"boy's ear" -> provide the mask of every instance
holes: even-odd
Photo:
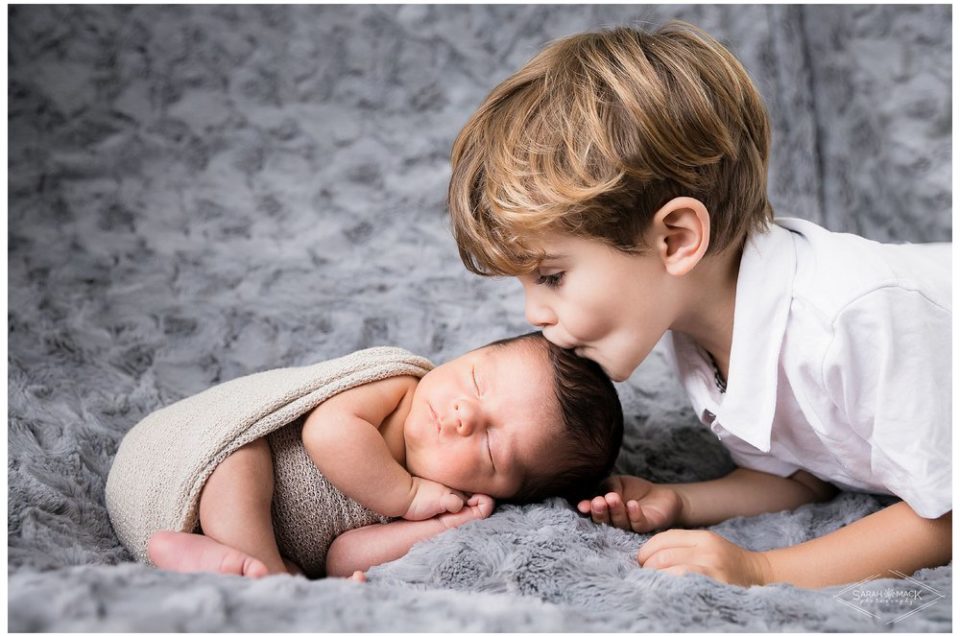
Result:
[[[702,202],[690,197],[678,197],[669,201],[656,212],[648,232],[648,244],[654,248],[662,261],[668,273],[675,276],[682,276],[688,273],[702,260],[709,246],[710,236],[710,219],[708,211]]]

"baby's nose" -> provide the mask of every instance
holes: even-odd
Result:
[[[454,402],[453,409],[454,411],[452,419],[456,424],[456,432],[463,436],[470,436],[479,425],[480,416],[479,412],[475,405],[468,400],[464,399],[459,399]]]

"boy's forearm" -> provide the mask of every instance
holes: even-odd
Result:
[[[413,479],[409,472],[394,459],[382,436],[375,427],[359,418],[344,417],[326,420],[309,428],[305,426],[303,435],[304,447],[322,474],[339,490],[362,505],[386,516],[401,517],[407,510],[413,495]]]
[[[349,531],[337,537],[331,546],[326,557],[326,572],[328,576],[348,577],[357,570],[365,571],[372,566],[398,559],[407,553],[415,543],[431,538],[447,529],[445,525],[436,517],[428,520],[418,521],[397,520],[387,524],[370,525]]]
[[[764,513],[793,509],[805,504],[827,499],[834,490],[810,476],[805,485],[802,480],[781,477],[745,468],[738,468],[729,474],[716,480],[686,484],[672,484],[668,486],[679,494],[683,502],[679,524],[685,527],[699,527],[712,525],[737,516],[751,516]],[[819,482],[818,486],[806,485]]]
[[[889,577],[893,571],[912,573],[919,569],[944,565],[952,559],[952,513],[933,520],[920,517],[905,503],[901,502],[863,518],[829,534],[804,543],[763,553],[769,565],[765,583],[787,582],[800,587],[814,588],[854,582],[873,576]]]

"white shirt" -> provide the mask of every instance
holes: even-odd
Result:
[[[815,224],[797,219],[778,219],[769,231],[750,236],[741,259],[735,302],[733,336],[726,394],[718,392],[711,359],[690,337],[674,332],[666,339],[680,377],[701,421],[712,428],[738,465],[786,477],[800,468],[841,488],[900,497],[920,516],[933,519],[951,510],[951,244],[884,245],[854,235],[829,232]]]

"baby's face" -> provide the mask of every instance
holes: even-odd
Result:
[[[545,352],[522,341],[503,346],[487,347],[468,353],[432,370],[421,379],[416,388],[411,409],[404,424],[407,469],[413,474],[470,493],[483,493],[495,498],[506,498],[517,494],[525,476],[532,471],[543,470],[548,464],[553,443],[560,430],[560,411],[554,392],[553,374]]]

